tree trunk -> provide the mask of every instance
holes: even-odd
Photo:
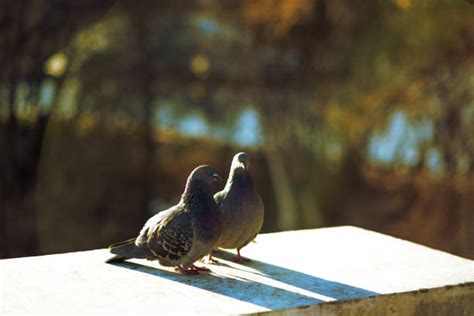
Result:
[[[40,116],[34,127],[24,127],[19,124],[13,114],[7,123],[4,135],[4,147],[2,151],[5,155],[1,168],[4,176],[2,194],[2,225],[2,257],[14,257],[38,254],[38,229],[34,199],[41,149],[49,116]]]
[[[153,35],[146,24],[147,19],[142,19],[138,20],[134,20],[134,25],[136,37],[136,45],[137,49],[140,53],[138,62],[140,71],[139,75],[139,79],[141,83],[142,114],[142,122],[143,126],[142,137],[144,152],[142,171],[143,182],[142,197],[143,218],[149,217],[150,205],[153,198],[153,181],[155,173],[155,167],[156,152],[154,136],[153,105],[155,94],[153,90],[153,84],[155,79],[155,75],[153,67],[153,58],[155,57],[150,54],[150,50],[148,46]]]
[[[277,205],[277,225],[279,230],[289,230],[297,228],[297,215],[296,205],[291,187],[291,183],[286,170],[287,170],[279,152],[275,149],[267,148],[264,151],[268,164]]]

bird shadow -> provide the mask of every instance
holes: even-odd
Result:
[[[337,300],[346,300],[377,295],[381,293],[376,292],[350,285],[321,278],[301,272],[275,265],[265,262],[252,259],[243,265],[238,265],[244,269],[252,268],[256,273],[261,274],[267,277],[301,289]],[[232,262],[235,255],[227,251],[218,250],[214,252],[214,257],[226,260],[224,261],[219,261],[219,265],[236,266],[233,264],[229,265],[228,262]]]
[[[220,251],[215,254],[219,261],[218,266],[226,266],[226,273],[213,272],[203,273],[193,276],[187,276],[167,270],[131,261],[110,264],[119,267],[151,275],[230,297],[238,300],[274,310],[321,303],[331,300],[345,300],[376,295],[379,293],[345,284],[332,281],[260,261],[253,260],[244,266],[225,262],[231,260],[232,254]],[[254,273],[253,277],[247,273]],[[216,266],[215,270],[219,270]]]

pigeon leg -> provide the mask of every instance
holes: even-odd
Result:
[[[176,266],[175,269],[175,271],[179,272],[184,275],[196,275],[200,273],[195,269],[191,268],[193,267],[188,268],[184,268],[181,266]]]
[[[219,262],[218,260],[213,258],[212,255],[212,249],[208,256],[207,261],[208,263],[213,264],[218,264]]]
[[[239,264],[244,264],[246,262],[250,262],[251,260],[247,258],[242,257],[240,253],[240,249],[238,247],[237,250],[237,254],[234,259],[234,262],[241,263]]]

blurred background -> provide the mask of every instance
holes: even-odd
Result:
[[[0,258],[4,258],[102,248],[114,242],[135,236],[148,216],[177,202],[189,173],[197,164],[210,163],[226,178],[233,154],[243,150],[251,153],[254,182],[266,205],[264,232],[351,224],[400,237],[474,259],[474,7],[469,1],[353,0],[159,0],[72,0],[52,1],[30,0],[2,0],[0,6]]]

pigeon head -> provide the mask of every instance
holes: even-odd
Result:
[[[245,170],[249,168],[250,163],[248,154],[244,152],[240,152],[235,155],[233,159],[231,169],[234,169],[241,168]]]
[[[188,182],[195,181],[193,180],[203,181],[209,184],[212,184],[216,182],[221,182],[222,180],[218,173],[210,166],[208,165],[201,165],[194,169],[190,175],[188,179]]]
[[[192,203],[191,201],[201,200],[207,197],[213,201],[214,201],[211,192],[211,188],[214,183],[223,181],[218,174],[211,166],[207,165],[201,165],[194,169],[189,176],[187,180],[185,189],[180,199],[185,203]]]

